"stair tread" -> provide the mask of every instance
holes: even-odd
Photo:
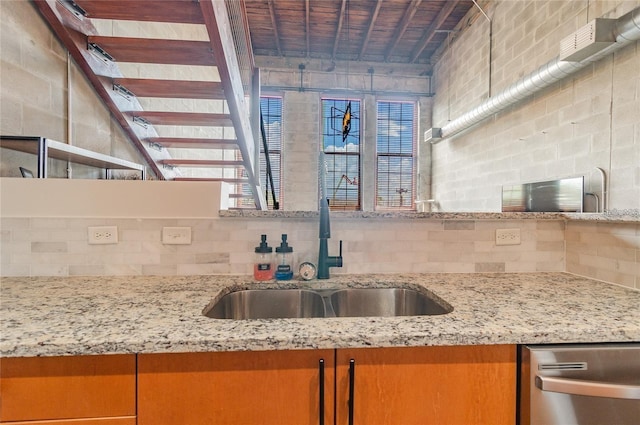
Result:
[[[221,100],[225,99],[221,82],[197,81],[169,80],[153,79],[127,78],[116,78],[113,83],[122,86],[138,97],[182,98],[195,99],[216,99]]]
[[[202,149],[238,149],[237,140],[233,139],[217,139],[195,138],[170,138],[155,137],[145,139],[151,143],[156,143],[165,147],[170,148]]]
[[[198,3],[192,0],[165,0],[151,4],[149,1],[139,0],[122,0],[118,1],[110,0],[75,0],[76,4],[86,11],[89,18],[124,20],[150,21],[180,23],[203,24],[204,22],[201,10]]]
[[[191,112],[152,111],[133,111],[128,114],[134,117],[139,117],[144,119],[150,123],[156,125],[173,125],[196,126],[234,126],[229,114]]]
[[[216,168],[230,168],[243,167],[245,162],[238,160],[219,160],[197,159],[179,159],[173,158],[171,159],[167,159],[159,160],[158,163],[166,165],[186,167],[193,167]]]
[[[86,41],[90,44],[96,44],[118,62],[189,65],[215,66],[216,62],[211,49],[211,44],[207,41],[178,40],[103,36],[89,36]]]
[[[232,184],[249,184],[249,181],[247,179],[227,178],[220,178],[198,177],[177,177],[172,180],[177,181],[205,181],[220,182],[224,182]]]

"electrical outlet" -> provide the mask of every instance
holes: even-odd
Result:
[[[191,227],[163,227],[162,232],[162,244],[191,244]]]
[[[88,229],[88,244],[114,244],[118,243],[118,233],[117,226],[89,226]]]
[[[521,240],[520,229],[516,228],[517,229],[496,229],[495,240],[496,245],[517,245],[521,244]]]

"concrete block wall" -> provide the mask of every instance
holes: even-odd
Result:
[[[637,42],[595,64],[488,119],[457,136],[432,146],[432,195],[439,203],[440,211],[499,211],[501,207],[501,186],[581,175],[586,176],[586,190],[603,196],[599,167],[605,171],[608,181],[605,196],[609,208],[640,210],[640,72],[640,48]],[[616,18],[640,5],[640,1],[604,1],[582,2],[552,1],[495,1],[488,4],[487,12],[493,22],[491,93],[496,93],[557,56],[560,40],[596,17]],[[433,107],[433,126],[440,127],[476,106],[489,95],[488,62],[488,23],[484,17],[478,15],[441,54],[435,73],[435,95]],[[484,52],[480,56],[470,52]]]
[[[144,162],[138,152],[131,144],[111,117],[109,112],[95,93],[73,61],[67,57],[66,51],[59,43],[32,3],[25,1],[1,1],[0,6],[0,48],[2,52],[0,59],[0,135],[13,135],[42,136],[63,142],[70,142],[80,147],[140,163]],[[4,150],[0,156],[2,176],[20,177],[18,165],[23,165],[34,170],[36,162],[33,156]],[[66,162],[56,161],[51,164],[50,175],[57,177],[66,177]],[[74,165],[74,177],[94,177],[102,172]],[[71,135],[67,130],[67,121],[71,119]],[[66,72],[70,64],[70,79]],[[68,110],[71,101],[71,112],[69,117]]]
[[[317,166],[321,134],[321,102],[324,97],[359,99],[362,103],[361,132],[361,158],[362,210],[374,211],[375,197],[376,135],[377,129],[376,112],[377,100],[400,100],[415,101],[419,112],[417,126],[419,166],[416,198],[427,200],[430,196],[430,183],[431,148],[420,146],[419,134],[431,125],[431,98],[426,94],[429,90],[428,77],[418,75],[423,69],[418,66],[393,68],[391,64],[376,64],[373,82],[373,92],[371,88],[371,77],[363,63],[354,64],[347,70],[345,62],[334,64],[335,71],[327,72],[328,63],[318,60],[306,60],[302,78],[303,89],[299,90],[301,76],[298,68],[300,61],[284,60],[268,57],[256,57],[256,63],[261,69],[261,80],[264,95],[270,94],[283,96],[283,134],[282,189],[285,197],[281,208],[285,210],[317,210],[318,196]],[[357,90],[367,91],[362,93]]]
[[[320,100],[317,93],[296,92],[286,91],[283,97],[282,160],[281,164],[282,170],[281,188],[284,201],[280,209],[287,210],[318,211],[318,159],[320,132]]]

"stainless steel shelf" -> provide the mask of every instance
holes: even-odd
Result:
[[[139,171],[141,174],[141,179],[145,179],[146,169],[144,165],[132,162],[63,143],[54,140],[36,136],[0,136],[0,147],[32,154],[37,155],[38,166],[37,175],[38,178],[47,178],[47,160],[50,158],[67,161],[74,163],[98,168],[102,168],[108,171],[114,169]]]

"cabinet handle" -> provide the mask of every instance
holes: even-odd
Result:
[[[640,400],[640,386],[636,385],[630,385],[572,379],[556,377],[550,377],[536,376],[535,381],[535,386],[543,391],[598,397],[623,399]]]
[[[325,396],[325,381],[324,377],[325,369],[324,359],[320,359],[319,362],[319,425],[324,425]]]
[[[348,414],[348,425],[354,425],[354,398],[355,376],[355,360],[350,358],[349,365],[349,394],[348,409],[349,407]]]

